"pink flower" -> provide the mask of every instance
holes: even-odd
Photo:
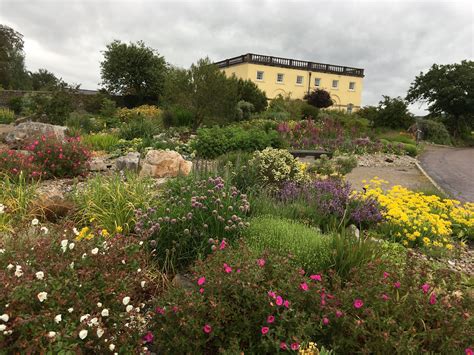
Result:
[[[401,285],[400,282],[396,281],[398,282],[396,282],[393,284],[395,288],[398,288],[396,289],[400,288]]]
[[[222,240],[219,247],[220,250],[224,250],[226,248],[227,244],[225,240]]]
[[[226,273],[230,273],[232,272],[232,268],[227,264],[225,263],[223,264],[224,270]]]
[[[470,348],[466,348],[465,350],[465,354],[468,355],[474,355],[474,351]]]
[[[343,316],[343,312],[342,312],[339,310],[337,310],[336,313],[336,317],[339,318]]]
[[[270,324],[274,322],[275,318],[273,315],[269,315],[267,318],[267,323],[268,323]]]
[[[286,343],[282,341],[280,344],[280,349],[283,350],[287,350],[288,348]]]
[[[381,298],[385,301],[389,300],[390,298],[388,295],[384,294],[382,294]]]
[[[306,282],[304,282],[300,284],[300,288],[304,291],[308,291],[309,289],[309,288]]]
[[[292,343],[291,345],[291,349],[295,351],[299,349],[299,344],[295,342],[296,343]]]
[[[258,259],[257,262],[260,267],[264,267],[265,264],[265,260],[263,259]]]
[[[430,289],[430,285],[426,283],[421,286],[421,287],[424,293],[428,293],[429,289]]]
[[[152,333],[153,332],[148,331],[146,335],[143,337],[143,341],[146,343],[151,343],[153,341],[154,337]]]
[[[267,326],[261,328],[261,333],[264,335],[268,333],[269,329],[269,327],[265,327]]]
[[[276,296],[275,292],[271,291],[268,291],[268,296],[275,299],[276,297]]]
[[[436,294],[433,292],[430,296],[429,303],[432,305],[436,304],[437,302]]]
[[[279,307],[280,306],[283,304],[283,298],[281,296],[277,296],[276,299],[276,303]]]
[[[284,300],[283,305],[285,306],[283,307],[289,308],[289,301],[288,300]]]
[[[323,324],[325,325],[329,324],[330,321],[329,320],[327,317],[324,317],[323,320]]]
[[[206,282],[206,278],[203,276],[204,277],[200,277],[197,282],[198,285],[201,286]]]
[[[202,295],[204,292],[204,288],[200,288],[199,291]]]
[[[162,314],[165,314],[165,310],[164,309],[160,307],[156,307],[155,312],[156,310],[156,313],[164,315]]]
[[[310,278],[312,280],[322,281],[322,278],[320,274],[313,274],[315,275],[311,275]]]
[[[241,269],[237,269],[236,272],[239,273],[241,272]]]
[[[299,272],[299,273],[302,277],[305,273],[305,270],[304,269],[300,269]]]
[[[207,334],[211,333],[212,332],[212,328],[209,324],[205,324],[203,327],[203,331]]]
[[[363,305],[364,304],[362,300],[360,299],[355,299],[353,303],[353,306],[357,309],[361,308]]]
[[[385,279],[389,277],[391,275],[387,272],[384,272],[383,275],[384,280]]]

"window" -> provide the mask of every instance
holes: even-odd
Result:
[[[339,81],[337,80],[333,80],[332,83],[332,87],[333,89],[337,89],[338,87],[338,85]]]
[[[319,78],[315,78],[314,84],[316,87],[320,87],[321,85],[321,79]]]
[[[277,76],[277,83],[283,83],[284,78],[284,74],[280,73],[278,73]]]
[[[355,91],[355,82],[350,82],[349,85],[349,90],[351,91]]]
[[[296,84],[298,85],[302,85],[303,83],[303,76],[297,76],[296,80]]]
[[[352,113],[353,109],[353,104],[349,103],[347,106],[347,113],[350,114]]]
[[[264,72],[262,71],[257,71],[256,76],[256,80],[263,81],[264,77]]]

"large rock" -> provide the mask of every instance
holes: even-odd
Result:
[[[90,161],[89,162],[89,171],[94,172],[104,172],[113,170],[115,166],[113,160],[112,160],[107,156],[95,156],[97,157],[92,157]]]
[[[0,142],[4,142],[7,135],[11,132],[15,130],[15,127],[12,125],[4,124],[0,124]]]
[[[116,164],[116,170],[121,171],[138,171],[139,167],[140,159],[140,153],[136,152],[129,152],[127,155],[117,158],[115,162]]]
[[[62,141],[65,137],[66,127],[54,125],[38,122],[24,122],[14,127],[14,129],[7,133],[5,138],[5,142],[9,145],[13,147],[22,147],[29,140],[33,139],[38,138],[43,135],[48,136],[53,136]]]
[[[141,176],[149,176],[158,178],[171,177],[175,177],[179,175],[187,175],[191,172],[192,164],[191,162],[185,160],[178,152],[161,150],[149,150],[143,160],[140,173]]]

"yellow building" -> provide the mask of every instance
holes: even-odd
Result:
[[[323,89],[329,92],[334,102],[333,108],[344,110],[350,112],[358,110],[361,105],[361,97],[363,86],[364,69],[318,63],[249,53],[240,56],[228,59],[215,63],[228,76],[234,75],[239,78],[249,79],[258,85],[261,90],[265,91],[268,99],[272,99],[280,95],[285,97],[289,95],[292,99],[302,99],[308,92],[318,88]]]

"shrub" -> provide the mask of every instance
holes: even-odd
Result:
[[[73,109],[72,99],[69,93],[63,90],[58,90],[53,93],[51,97],[48,101],[44,109],[44,113],[45,113],[47,117],[45,122],[58,125],[64,125]]]
[[[237,103],[236,113],[236,117],[237,121],[248,120],[249,120],[251,116],[254,111],[254,107],[252,103],[245,101],[242,100]]]
[[[21,175],[28,180],[32,179],[36,179],[40,178],[43,173],[38,165],[34,161],[34,156],[25,154],[14,150],[0,150],[0,173],[5,175],[9,178],[14,180],[18,179]]]
[[[33,154],[32,163],[41,168],[44,177],[72,177],[86,174],[88,170],[88,162],[91,154],[86,150],[79,137],[76,138],[72,137],[67,138],[63,141],[58,140],[55,136],[42,136],[27,145],[26,149]]]
[[[163,198],[155,202],[149,210],[138,210],[136,215],[137,223],[134,231],[151,239],[157,251],[157,259],[162,269],[168,271],[173,271],[188,266],[197,259],[208,255],[215,243],[220,243],[221,248],[226,242],[232,242],[246,226],[245,217],[250,208],[246,195],[240,193],[237,189],[226,184],[222,178],[218,177],[214,178],[210,177],[206,180],[199,180],[195,181],[190,178],[183,178],[171,183],[165,192]]]
[[[428,119],[419,119],[416,123],[417,128],[422,131],[422,139],[436,144],[440,144],[447,145],[451,144],[451,139],[449,133],[443,123],[441,122]]]
[[[418,154],[418,149],[416,145],[408,144],[403,144],[402,147],[403,147],[403,151],[408,155],[414,157]]]
[[[305,106],[304,104],[301,111],[302,115],[301,119],[317,119],[319,115],[319,109],[314,106],[310,105],[311,104],[306,104]]]
[[[173,127],[192,127],[194,120],[194,115],[191,111],[181,107],[175,106],[163,112],[162,118],[163,124],[166,128]]]
[[[95,151],[101,151],[112,152],[118,148],[119,143],[119,139],[116,135],[109,133],[98,133],[100,134],[85,135],[81,137],[83,144],[88,147],[88,149]]]
[[[254,250],[260,254],[267,250],[276,252],[283,256],[290,255],[293,264],[300,267],[309,272],[319,272],[330,266],[330,246],[332,236],[323,235],[317,230],[301,223],[272,216],[262,216],[254,218],[250,221],[250,227],[245,233],[245,240],[250,249]]]
[[[72,196],[77,208],[75,216],[76,221],[81,225],[88,225],[91,223],[100,229],[106,229],[110,232],[120,228],[126,234],[134,228],[136,220],[135,215],[135,210],[140,208],[144,209],[148,208],[154,196],[153,191],[153,180],[145,178],[141,178],[135,174],[129,174],[122,176],[117,174],[110,176],[97,176],[88,180],[84,186],[75,190]]]
[[[395,98],[391,98],[387,96],[383,96],[383,100],[379,102],[376,114],[373,116],[374,121],[372,122],[375,127],[385,127],[397,129],[400,128],[406,129],[414,122],[414,118],[412,114],[408,111],[407,103],[403,99],[399,97]]]
[[[117,110],[116,104],[115,101],[112,100],[107,98],[104,98],[101,103],[100,110],[100,115],[104,117],[111,117],[115,115]]]
[[[21,96],[17,97],[15,97],[9,100],[7,105],[10,110],[14,111],[14,113],[18,115],[22,112],[23,106],[23,100]]]
[[[474,306],[472,296],[462,284],[460,275],[442,270],[433,270],[411,256],[405,265],[400,266],[378,260],[352,270],[349,280],[344,281],[332,272],[316,274],[291,266],[288,260],[272,253],[257,254],[244,249],[227,248],[213,254],[204,262],[192,268],[196,289],[170,288],[159,301],[155,316],[147,329],[154,335],[154,342],[148,345],[153,353],[185,353],[189,348],[189,339],[193,339],[193,351],[197,353],[218,353],[220,348],[232,353],[279,353],[282,347],[298,349],[312,341],[342,354],[363,353],[384,353],[461,352],[471,345],[469,310]]]
[[[136,138],[151,139],[157,133],[158,129],[158,125],[156,121],[138,115],[131,119],[120,127],[118,134],[120,138],[127,140],[131,140]]]
[[[8,124],[12,123],[15,119],[15,112],[9,109],[0,107],[0,124]]]
[[[141,334],[144,313],[151,298],[157,295],[162,288],[160,274],[150,268],[148,253],[139,244],[140,240],[132,236],[125,238],[118,236],[77,242],[70,227],[55,228],[38,224],[6,241],[2,240],[0,258],[2,292],[0,292],[1,313],[9,317],[0,324],[5,327],[0,335],[0,348],[7,353],[76,353],[107,353],[114,347],[119,352],[132,353],[142,347]],[[124,300],[127,296],[131,299],[128,304],[132,309],[126,309]]]
[[[329,159],[327,155],[324,154],[318,159],[308,168],[308,172],[314,172],[317,174],[325,176],[342,176],[346,175],[352,171],[357,165],[357,158],[353,155],[339,155]]]
[[[329,92],[325,90],[321,89],[315,89],[310,93],[306,94],[304,98],[308,103],[309,104],[317,108],[325,108],[329,107],[333,105],[333,100],[332,100]]]
[[[123,122],[128,122],[134,120],[138,117],[140,117],[152,120],[157,120],[160,118],[162,111],[158,107],[151,105],[142,105],[131,109],[127,108],[121,108],[116,111],[116,116]]]
[[[73,132],[79,132],[88,134],[88,133],[101,131],[102,127],[99,121],[89,114],[84,114],[73,112],[65,122],[65,124],[68,128],[69,133]],[[73,136],[75,135],[70,135]]]

